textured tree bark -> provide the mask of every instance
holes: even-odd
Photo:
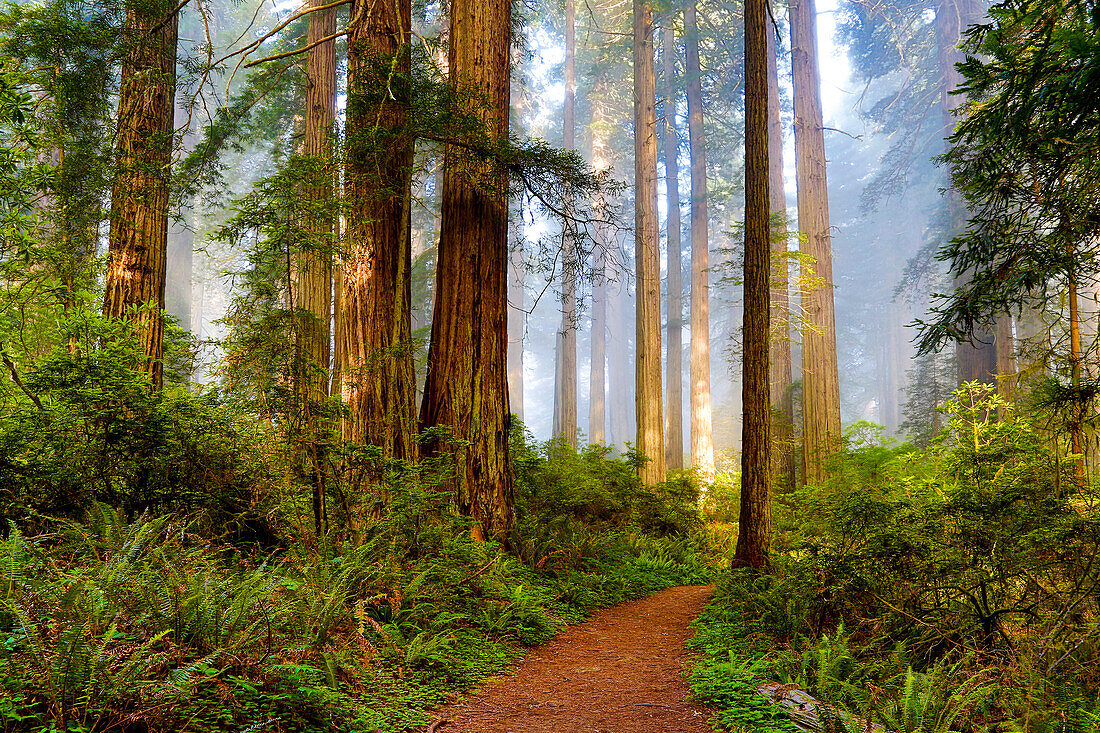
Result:
[[[568,219],[564,222],[562,235],[563,251],[561,322],[556,344],[553,435],[575,449],[577,445],[577,379],[576,280],[578,271],[575,224]],[[563,149],[575,151],[575,51],[574,0],[566,0],[565,15],[565,65],[564,74],[565,92],[563,122]],[[566,214],[573,214],[572,201],[566,201]]]
[[[646,460],[638,470],[644,484],[651,485],[665,480],[665,452],[662,414],[660,276],[657,215],[655,81],[652,8],[646,0],[634,0],[633,17],[635,182],[635,235],[637,296],[635,325],[636,329],[635,398],[637,429],[636,450]]]
[[[824,137],[820,96],[820,79],[817,60],[816,15],[814,0],[791,0],[790,8],[794,86],[795,143],[799,227],[803,242],[803,250],[813,261],[813,275],[819,281],[814,287],[803,289],[802,306],[807,325],[803,335],[803,465],[805,483],[817,483],[825,478],[825,458],[836,449],[840,434],[840,409],[838,367],[837,363],[829,214]]]
[[[342,396],[349,412],[342,425],[342,437],[348,442],[379,446],[384,456],[410,460],[416,456],[415,385],[411,338],[411,281],[410,192],[413,141],[406,130],[411,12],[409,0],[382,3],[356,0],[351,12],[348,41],[349,93],[347,109],[348,131],[345,191],[348,212],[341,301],[342,320],[341,377]]]
[[[112,189],[107,273],[103,312],[108,317],[128,320],[144,357],[140,366],[149,376],[154,389],[160,387],[163,380],[163,316],[167,252],[169,182],[173,144],[173,124],[178,17],[175,4],[169,0],[132,0],[126,3],[125,33],[129,48],[123,65],[118,106],[118,172]]]
[[[302,466],[309,466],[307,479],[312,488],[312,501],[316,530],[319,534],[328,526],[325,499],[326,470],[325,447],[335,426],[322,406],[329,396],[331,322],[332,318],[332,258],[335,217],[331,210],[335,189],[335,177],[332,172],[336,92],[336,41],[318,42],[336,32],[336,7],[310,13],[306,41],[311,46],[306,58],[305,127],[301,155],[311,168],[310,179],[303,188],[302,197],[308,207],[301,224],[306,234],[305,245],[296,249],[290,274],[289,305],[295,316],[293,384],[300,424],[296,436],[304,452]],[[310,0],[314,8],[326,4],[328,0]]]
[[[683,324],[682,283],[681,223],[678,156],[679,152],[679,139],[675,123],[677,96],[675,73],[675,33],[670,23],[663,31],[662,67],[665,85],[664,148],[667,219],[667,253],[668,301],[666,361],[667,367],[665,408],[666,462],[669,469],[684,469],[682,375],[682,328]]]
[[[706,159],[698,34],[696,15],[696,2],[692,0],[685,7],[685,76],[688,107],[691,192],[691,304],[690,403],[691,463],[704,481],[712,481],[715,472],[712,429],[709,323],[709,252]]]
[[[774,225],[771,234],[771,246],[773,266],[770,294],[771,308],[770,381],[775,465],[774,477],[776,484],[792,490],[796,479],[796,464],[794,450],[793,400],[791,392],[792,370],[789,313],[789,273],[787,253],[787,213],[783,163],[783,134],[778,77],[776,39],[770,23],[766,33],[767,53],[769,202]]]
[[[734,565],[766,570],[769,565],[770,529],[770,426],[769,351],[770,211],[769,188],[767,0],[745,0],[745,87],[746,123],[744,303],[743,410],[740,513]]]
[[[457,471],[452,485],[459,510],[476,520],[475,535],[507,543],[514,523],[513,482],[510,463],[508,435],[510,418],[507,384],[507,173],[496,165],[467,159],[460,149],[450,145],[445,153],[442,199],[442,223],[436,281],[436,295],[421,423],[426,427],[445,427],[464,444],[452,446],[437,438],[425,447],[431,454],[454,453]],[[452,79],[476,86],[485,96],[475,110],[494,137],[505,138],[508,132],[511,8],[510,0],[453,0],[450,18],[449,66]],[[493,183],[492,191],[475,185],[471,179],[471,167],[476,178]]]

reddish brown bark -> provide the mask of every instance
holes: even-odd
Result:
[[[691,189],[691,304],[690,401],[691,463],[705,481],[712,480],[715,472],[712,427],[709,322],[709,250],[706,158],[696,6],[694,0],[685,6],[685,75],[688,109]]]
[[[407,459],[415,457],[415,389],[411,344],[411,246],[409,225],[412,140],[406,131],[411,11],[409,0],[378,3],[367,0],[355,0],[349,28],[349,55],[348,145],[345,190],[347,205],[347,255],[343,264],[341,377],[343,397],[349,413],[342,426],[344,440],[355,443],[377,445],[385,456]]]
[[[795,144],[799,226],[803,251],[812,261],[813,275],[817,282],[803,291],[802,306],[807,325],[803,335],[803,467],[805,482],[815,483],[825,479],[825,459],[837,448],[840,435],[840,401],[836,346],[830,226],[823,124],[820,97],[820,80],[817,57],[815,0],[791,0],[790,8],[794,86]]]
[[[148,374],[154,387],[159,387],[163,379],[163,321],[168,225],[168,198],[171,167],[178,16],[175,3],[165,0],[132,0],[126,4],[125,36],[129,46],[122,72],[118,109],[118,172],[112,189],[108,259],[103,312],[107,317],[128,319],[144,359],[140,367]]]
[[[657,211],[655,81],[652,7],[644,0],[634,0],[633,16],[635,182],[635,236],[637,293],[636,320],[636,449],[646,460],[638,470],[643,482],[649,485],[665,480],[665,453],[662,413],[660,282]]]
[[[770,219],[768,141],[767,0],[745,0],[745,78],[746,130],[744,303],[743,406],[740,509],[737,542],[734,564],[763,570],[769,567],[770,528],[770,432],[769,343]]]
[[[513,492],[508,436],[510,418],[507,385],[507,172],[492,164],[463,158],[467,154],[450,145],[445,154],[442,194],[442,218],[433,323],[421,422],[426,427],[445,427],[464,444],[450,447],[438,439],[426,446],[431,453],[454,453],[457,471],[452,485],[459,510],[476,520],[475,534],[507,543],[514,521]],[[479,88],[485,96],[474,110],[493,136],[504,139],[508,133],[511,8],[510,0],[453,0],[450,18],[449,67],[453,80]],[[479,179],[493,183],[492,190],[473,185],[470,168]]]

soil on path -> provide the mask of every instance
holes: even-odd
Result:
[[[435,728],[442,733],[713,733],[708,723],[712,711],[688,702],[689,688],[682,675],[687,656],[683,644],[690,635],[688,624],[701,613],[713,590],[709,585],[670,588],[647,597],[597,612],[586,622],[569,627],[544,646],[533,649],[513,673],[488,682],[478,694],[439,713],[445,722]]]

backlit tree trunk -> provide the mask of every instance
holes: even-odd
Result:
[[[385,456],[406,459],[415,457],[415,381],[411,345],[411,294],[410,179],[414,144],[406,129],[411,14],[409,0],[379,2],[356,0],[352,8],[348,42],[349,71],[348,130],[345,194],[347,205],[347,253],[343,264],[341,378],[342,394],[349,411],[342,425],[343,438],[349,442],[379,446]]]
[[[789,489],[794,487],[796,466],[794,450],[793,400],[791,392],[792,372],[789,316],[790,315],[787,248],[786,198],[783,165],[783,133],[778,78],[776,40],[774,31],[769,24],[767,31],[768,145],[769,197],[771,214],[776,223],[772,231],[771,247],[773,266],[770,294],[771,308],[770,380],[775,462],[774,481]]]
[[[446,427],[466,445],[452,447],[437,439],[426,447],[433,453],[454,453],[457,470],[453,485],[456,503],[461,512],[476,519],[475,535],[507,543],[514,522],[513,485],[509,456],[508,433],[510,419],[507,384],[507,173],[490,163],[463,159],[464,152],[450,145],[445,154],[442,196],[442,220],[431,339],[421,422],[426,427]],[[502,139],[508,135],[511,0],[452,0],[450,22],[449,70],[455,82],[474,85],[485,96],[474,110],[492,134]],[[475,167],[478,179],[493,183],[494,191],[476,186],[465,168]]]
[[[709,246],[706,160],[698,35],[696,16],[696,4],[693,0],[685,6],[685,74],[688,109],[691,189],[691,343],[690,363],[691,463],[705,481],[712,480],[715,472],[712,429],[709,323]]]
[[[568,219],[564,222],[562,236],[563,250],[561,322],[557,336],[553,436],[560,439],[573,448],[577,447],[577,366],[576,295],[577,261],[575,224]],[[574,0],[566,0],[565,17],[565,90],[563,130],[563,149],[575,150],[575,67]],[[571,215],[573,207],[567,199],[566,212]]]
[[[657,215],[655,81],[652,7],[644,0],[634,0],[633,14],[635,192],[635,245],[637,296],[636,311],[636,400],[635,404],[637,425],[636,449],[646,460],[639,470],[644,484],[651,485],[664,480],[666,471],[662,413],[660,279]]]
[[[167,251],[169,183],[171,168],[178,17],[175,3],[170,0],[130,0],[126,5],[125,35],[129,46],[123,66],[118,105],[118,172],[112,189],[108,259],[103,315],[129,320],[143,356],[142,368],[149,376],[154,387],[159,389],[163,379],[163,316]]]
[[[958,47],[965,29],[980,16],[973,0],[938,0],[935,6],[935,29],[943,84],[939,91],[943,124],[942,136],[946,139],[952,133],[955,123],[954,110],[963,102],[964,96],[953,94],[961,81],[961,75],[954,65],[965,59]],[[995,327],[976,330],[972,341],[956,343],[956,360],[959,382],[976,381],[993,384],[998,370]],[[949,190],[946,196],[950,225],[954,230],[961,230],[967,218],[965,207],[957,191]],[[964,276],[959,279],[960,285],[965,280]]]
[[[820,81],[817,57],[815,0],[792,0],[790,7],[794,96],[796,173],[798,194],[798,216],[803,252],[811,259],[815,285],[803,289],[802,308],[807,326],[803,334],[803,458],[804,480],[809,483],[820,482],[825,476],[825,458],[836,449],[840,434],[840,402],[836,347],[830,226],[823,125],[820,97]]]
[[[768,152],[768,121],[767,0],[745,0],[745,157],[745,211],[743,405],[741,497],[737,544],[734,565],[767,570],[770,541],[770,431],[769,348],[770,214]]]
[[[662,69],[665,83],[664,148],[667,214],[667,239],[668,303],[666,361],[667,365],[666,388],[666,461],[669,469],[684,469],[682,382],[682,288],[681,226],[678,159],[679,143],[675,121],[677,96],[675,78],[675,35],[670,23],[663,31]]]
[[[289,305],[295,316],[293,380],[298,426],[294,436],[304,452],[302,466],[309,466],[307,479],[312,488],[312,500],[316,530],[319,534],[327,524],[324,495],[326,479],[324,448],[333,425],[323,406],[329,395],[330,344],[332,312],[332,259],[334,224],[332,209],[335,178],[332,171],[336,89],[336,57],[335,40],[317,44],[336,30],[336,8],[311,12],[307,32],[307,44],[313,44],[306,56],[305,127],[301,154],[310,167],[309,178],[301,196],[308,207],[301,221],[306,234],[305,243],[295,251],[290,276]],[[325,5],[328,0],[310,0],[313,7]]]
[[[608,223],[601,222],[596,225],[596,249],[593,256],[595,277],[593,284],[591,317],[590,354],[589,442],[593,444],[607,442],[607,342],[608,320],[608,252],[612,251],[615,243],[613,227]],[[602,95],[593,94],[591,134],[591,157],[593,170],[604,171],[609,167],[610,152],[606,138],[606,114]],[[607,217],[607,203],[600,192],[593,208],[597,218]]]

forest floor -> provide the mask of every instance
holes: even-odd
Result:
[[[699,615],[711,597],[713,586],[685,586],[666,589],[647,597],[595,612],[588,621],[566,628],[546,645],[533,649],[511,674],[493,679],[463,702],[439,711],[440,720],[430,729],[447,733],[713,733],[708,723],[712,710],[689,703],[689,687],[682,675],[688,657],[683,645],[691,633],[688,625]]]

